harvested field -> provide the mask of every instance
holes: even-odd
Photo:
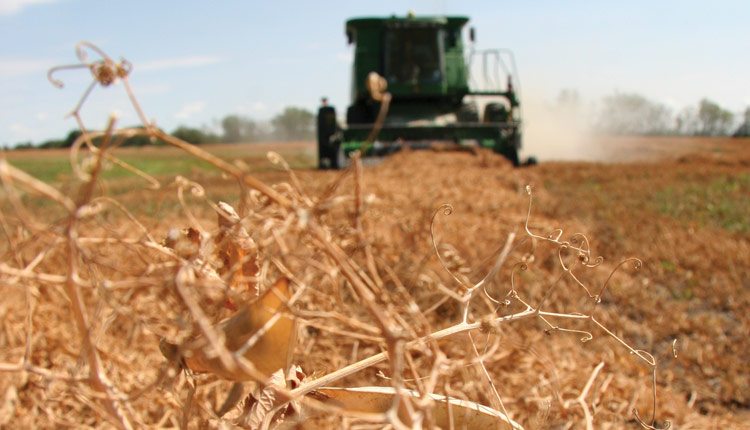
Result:
[[[596,428],[640,428],[632,411],[651,424],[653,368],[589,319],[563,318],[524,318],[498,323],[494,318],[524,311],[524,302],[550,313],[590,315],[635,350],[648,352],[656,361],[656,427],[663,428],[667,420],[680,429],[749,428],[750,382],[746,356],[750,353],[750,141],[737,139],[610,139],[611,163],[551,162],[515,170],[503,158],[488,152],[402,152],[358,173],[298,170],[292,175],[253,156],[224,152],[225,158],[242,158],[254,177],[272,185],[288,206],[252,190],[242,202],[236,181],[199,166],[179,173],[192,182],[178,181],[165,172],[151,172],[163,186],[153,191],[139,178],[105,175],[83,200],[85,184],[63,175],[52,182],[74,201],[98,202],[90,214],[71,221],[67,209],[5,172],[1,205],[3,239],[0,278],[4,296],[0,303],[0,428],[106,427],[111,426],[216,428],[236,422],[239,406],[220,419],[215,412],[227,397],[231,384],[212,375],[171,374],[158,346],[161,337],[179,345],[203,331],[190,304],[196,303],[211,323],[231,314],[231,308],[270,288],[279,276],[287,276],[297,297],[293,309],[299,324],[292,360],[306,375],[303,384],[381,352],[392,352],[397,339],[412,340],[462,322],[464,284],[473,285],[492,273],[468,307],[467,322],[482,322],[481,328],[406,350],[403,363],[386,360],[334,382],[344,387],[402,384],[419,392],[432,385],[434,391],[504,410],[525,428],[584,428],[589,412]],[[242,225],[255,244],[258,271],[251,281],[233,282],[237,269],[213,261],[222,233],[213,204],[222,199],[243,213]],[[155,246],[175,229],[194,228],[203,240],[172,245],[173,252]],[[332,413],[307,424],[335,427],[368,421]],[[79,291],[88,339],[73,317],[72,285]],[[366,298],[345,267],[356,268],[373,287],[374,297]],[[385,334],[378,315],[400,330],[400,338]],[[97,381],[91,362],[95,354],[107,381]],[[527,184],[534,194],[528,225],[534,239],[525,230],[529,200]],[[216,267],[220,286],[201,269]],[[605,286],[600,304],[588,296]],[[326,241],[344,251],[338,261]],[[557,236],[558,228],[566,246],[544,239]],[[590,381],[583,404],[575,401]],[[495,273],[493,268],[499,256],[506,257]],[[451,204],[450,216],[439,208]],[[635,270],[632,257],[643,261]]]

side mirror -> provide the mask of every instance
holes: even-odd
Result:
[[[476,36],[476,32],[474,27],[470,27],[469,34],[469,38],[471,42],[475,42]]]
[[[347,30],[346,32],[347,42],[350,46],[354,41],[354,37],[352,32],[350,31],[352,30]]]

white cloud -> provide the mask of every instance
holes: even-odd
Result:
[[[3,79],[29,74],[44,73],[52,66],[53,62],[44,60],[32,60],[0,58],[0,78],[5,78]],[[4,0],[0,0],[1,3]]]
[[[187,119],[195,114],[199,113],[204,110],[205,104],[203,101],[193,101],[195,102],[190,102],[182,106],[180,110],[174,115],[175,118],[180,119]]]
[[[170,69],[181,68],[191,68],[204,66],[218,63],[223,61],[221,58],[213,56],[187,56],[189,57],[168,58],[135,64],[135,69],[142,71],[150,71]]]
[[[9,15],[14,14],[19,12],[23,9],[34,4],[53,3],[58,0],[0,0],[0,15]]]
[[[49,117],[49,115],[45,112],[37,112],[35,116],[38,121],[43,122],[41,121],[46,121]]]

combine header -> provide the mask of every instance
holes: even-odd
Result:
[[[410,14],[406,17],[358,18],[346,21],[346,34],[349,43],[354,45],[351,104],[347,109],[345,127],[338,124],[335,107],[329,106],[325,97],[318,112],[317,129],[320,168],[343,168],[350,152],[358,150],[365,155],[386,155],[407,146],[414,148],[429,148],[436,145],[479,146],[490,148],[506,157],[516,166],[520,165],[518,153],[521,143],[521,121],[518,95],[513,85],[516,73],[512,52],[505,50],[468,50],[462,34],[469,18],[456,16],[446,17],[416,17]],[[470,41],[474,41],[474,28],[468,32]]]

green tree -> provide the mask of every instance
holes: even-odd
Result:
[[[190,143],[198,145],[208,143],[215,143],[220,139],[215,135],[208,131],[201,130],[201,129],[184,126],[180,126],[172,132],[173,136]]]
[[[747,107],[744,113],[744,120],[738,127],[733,135],[735,137],[750,137],[750,107]]]
[[[37,146],[41,149],[50,149],[65,148],[66,146],[66,142],[65,140],[55,139],[50,139],[44,141]],[[20,144],[15,147],[19,148]]]
[[[258,140],[259,135],[259,131],[257,123],[251,119],[237,115],[228,115],[222,119],[221,124],[223,132],[222,140],[226,142],[231,142],[254,141]]]
[[[283,140],[301,140],[313,138],[314,128],[314,121],[315,117],[313,113],[302,108],[294,107],[286,107],[283,112],[275,116],[271,121],[273,128],[273,133],[276,138]]]
[[[31,141],[26,141],[24,142],[20,142],[16,144],[13,148],[13,149],[17,150],[21,150],[34,149],[35,147]],[[3,150],[7,150],[11,148],[5,146],[3,146]]]
[[[698,114],[696,108],[691,106],[683,108],[677,115],[675,121],[675,130],[677,134],[684,135],[697,135],[699,132],[700,126],[698,118]]]
[[[64,141],[64,147],[72,147],[75,142],[82,134],[82,132],[78,129],[74,129],[69,132]]]
[[[70,148],[81,135],[83,133],[78,129],[74,129],[69,132],[64,139],[53,139],[47,140],[43,142],[38,147],[44,149],[65,148]]]
[[[226,142],[239,142],[242,138],[241,121],[239,116],[235,115],[229,115],[222,119],[221,124],[223,132],[223,140]]]
[[[717,103],[704,98],[700,101],[698,111],[698,119],[700,126],[700,134],[706,136],[726,135],[730,133],[730,129],[734,119],[733,113],[720,107]]]

